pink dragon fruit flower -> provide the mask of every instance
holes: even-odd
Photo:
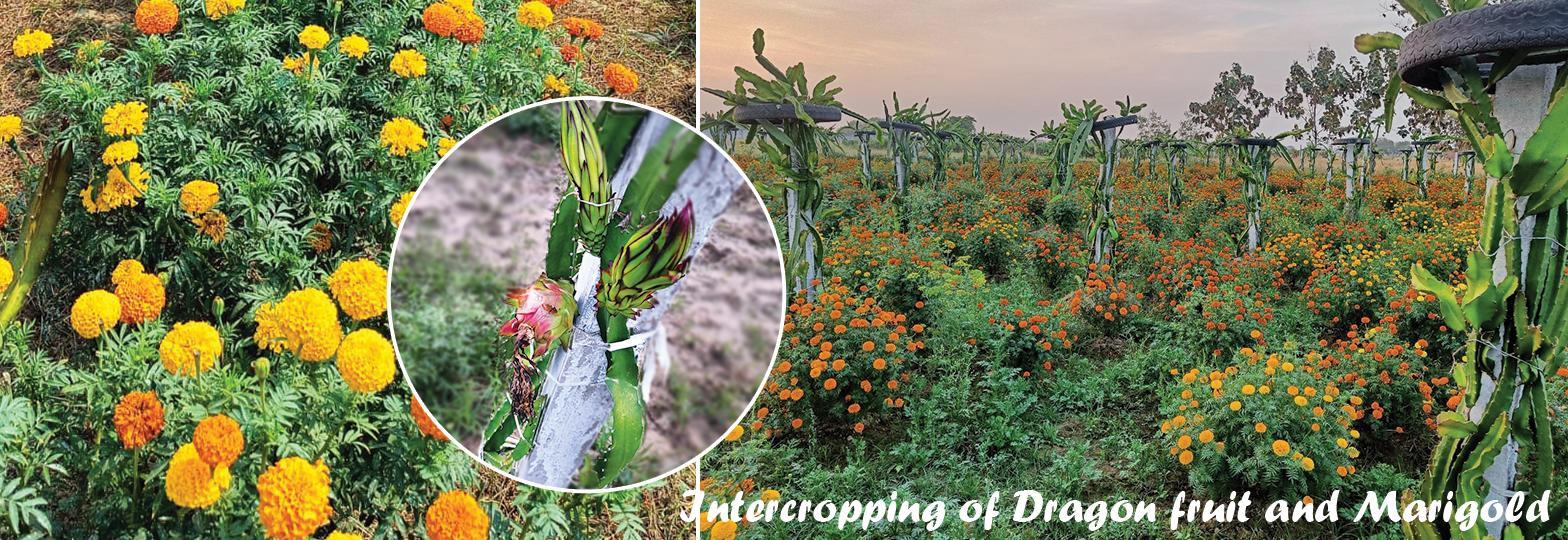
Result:
[[[512,372],[509,393],[513,414],[521,420],[526,420],[533,415],[539,369],[535,362],[558,347],[565,348],[570,346],[571,333],[577,309],[571,286],[562,284],[542,275],[529,287],[509,290],[506,294],[507,302],[515,308],[514,316],[500,327],[499,335],[515,338],[513,355],[507,366]]]

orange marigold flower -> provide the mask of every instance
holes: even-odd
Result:
[[[145,273],[138,273],[127,276],[117,284],[114,293],[121,303],[121,322],[128,324],[139,324],[157,318],[161,312],[166,302],[164,285],[157,275]]]
[[[461,14],[452,6],[445,2],[437,2],[428,6],[423,10],[422,17],[423,26],[428,31],[442,37],[451,37],[462,22]]]
[[[482,540],[488,537],[489,518],[473,497],[462,490],[452,490],[441,494],[427,509],[425,520],[426,533],[431,540]]]
[[[166,34],[173,31],[179,20],[178,8],[172,0],[143,0],[137,7],[134,16],[135,26],[145,34],[152,35]]]
[[[116,432],[124,448],[129,449],[139,448],[158,436],[164,427],[164,409],[155,391],[133,391],[122,396],[115,409],[114,424]]]
[[[587,40],[594,40],[602,37],[604,30],[602,25],[595,21],[583,18],[575,17],[569,17],[561,20],[560,23],[572,37]]]
[[[559,53],[564,63],[575,63],[581,51],[575,44],[564,44],[559,49]]]
[[[485,35],[485,21],[476,13],[470,11],[461,13],[458,26],[454,30],[452,36],[460,42],[466,44],[472,45],[482,41]]]
[[[1283,456],[1290,452],[1290,444],[1283,440],[1277,440],[1272,443],[1271,450],[1278,456]]]
[[[226,467],[233,464],[243,450],[245,442],[243,432],[236,421],[224,414],[217,414],[204,418],[195,428],[192,441],[198,454],[203,462],[212,467]]]
[[[413,418],[417,428],[423,435],[444,441],[447,440],[446,436],[436,425],[421,402],[417,397],[411,397],[410,412]]]
[[[268,538],[290,540],[308,537],[328,521],[333,512],[330,502],[330,478],[327,467],[320,459],[313,464],[300,457],[287,457],[278,461],[259,476],[256,482],[258,497],[258,517]]]

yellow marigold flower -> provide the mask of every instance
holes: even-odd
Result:
[[[545,78],[543,83],[548,96],[563,97],[570,95],[571,87],[553,74],[549,74]]]
[[[245,7],[246,0],[205,0],[205,7],[206,13],[210,20],[218,20],[226,16],[237,12]]]
[[[166,495],[173,502],[182,508],[199,509],[209,507],[219,499],[223,491],[230,486],[232,478],[226,465],[215,469],[200,459],[196,447],[190,442],[179,448],[171,459],[166,474]]]
[[[145,131],[145,123],[148,117],[147,106],[144,102],[138,101],[131,102],[119,102],[108,108],[102,118],[103,127],[106,134],[117,137],[142,135]],[[147,0],[147,2],[168,1],[166,0]]]
[[[93,290],[79,296],[71,308],[70,322],[73,329],[84,339],[97,339],[105,330],[115,327],[121,316],[121,306],[117,297],[105,290]]]
[[[0,144],[8,144],[15,140],[20,136],[22,127],[22,122],[20,117],[15,115],[5,115],[0,117]]]
[[[160,278],[152,274],[142,273],[128,276],[117,285],[114,292],[120,302],[122,310],[121,323],[138,324],[157,318],[165,304],[165,288]]]
[[[137,206],[141,197],[146,193],[150,176],[140,163],[132,162],[122,167],[111,167],[107,178],[101,186],[87,185],[80,193],[84,207],[91,213],[101,213],[128,206]]]
[[[366,259],[357,259],[341,263],[327,281],[333,296],[345,313],[355,320],[363,320],[382,315],[387,309],[387,272],[373,261]]]
[[[179,199],[182,209],[188,214],[192,215],[205,213],[218,203],[220,198],[219,188],[215,183],[204,180],[194,180],[182,185]]]
[[[452,490],[441,494],[428,508],[425,517],[425,529],[430,540],[482,540],[488,537],[489,518],[471,495],[461,490]]]
[[[370,45],[367,39],[358,35],[351,35],[344,38],[340,41],[339,51],[349,57],[356,59],[360,59],[369,52]]]
[[[297,57],[291,56],[285,57],[282,61],[282,67],[296,75],[302,75],[306,67],[319,68],[320,62],[319,58],[307,52]]]
[[[316,25],[307,25],[298,35],[298,41],[307,48],[313,50],[318,50],[324,48],[331,39],[329,34],[323,27]]]
[[[1194,455],[1192,451],[1188,450],[1182,450],[1178,457],[1180,464],[1184,465],[1188,465],[1194,460]]]
[[[406,192],[399,197],[390,208],[389,213],[389,217],[391,222],[394,227],[400,226],[402,220],[414,196],[414,192]]]
[[[554,20],[554,13],[547,4],[536,0],[530,0],[519,5],[515,19],[524,26],[536,29],[542,29],[550,25]]]
[[[326,537],[326,540],[364,540],[363,536],[358,534],[341,532],[342,531],[335,531]]]
[[[145,268],[139,261],[132,259],[125,259],[118,263],[111,273],[111,284],[118,286],[128,278],[134,275],[145,273]]]
[[[233,464],[244,449],[245,441],[243,433],[238,423],[227,415],[217,414],[206,417],[198,423],[193,434],[193,444],[202,461],[213,467],[226,467]]]
[[[49,33],[35,29],[23,33],[14,38],[12,46],[14,55],[19,58],[30,57],[40,55],[53,45],[53,38]]]
[[[217,330],[209,323],[197,321],[177,323],[165,336],[159,345],[159,354],[163,367],[172,374],[189,376],[209,370],[221,356],[223,351],[222,339]]]
[[[106,147],[102,155],[102,161],[106,166],[115,167],[128,163],[136,159],[139,155],[139,145],[133,140],[124,140],[113,143]]]
[[[1272,451],[1278,456],[1284,456],[1290,451],[1290,447],[1289,443],[1283,440],[1276,439],[1272,444]]]
[[[456,145],[458,141],[449,137],[442,137],[438,139],[438,147],[437,152],[438,156],[443,157],[447,155],[450,151]]]
[[[430,416],[420,400],[417,397],[411,396],[410,413],[419,432],[425,436],[444,441],[447,440],[446,436],[438,427]]]
[[[740,440],[744,436],[745,430],[741,425],[737,425],[725,435],[724,440],[727,442],[735,442]]]
[[[330,502],[330,476],[324,463],[320,459],[313,464],[299,457],[285,457],[271,466],[257,478],[256,486],[258,493],[258,517],[268,538],[290,540],[301,539],[312,535],[317,529],[326,524],[333,512]]]
[[[611,63],[604,69],[604,78],[607,84],[616,94],[625,95],[637,92],[639,81],[637,74],[629,68],[619,63]]]
[[[425,56],[416,50],[407,49],[400,51],[395,54],[390,64],[390,68],[393,73],[405,78],[415,78],[424,76],[427,72],[427,64]]]
[[[255,317],[257,328],[254,339],[258,346],[276,352],[287,350],[307,361],[318,362],[332,358],[342,338],[342,332],[337,308],[327,294],[317,289],[308,288],[289,293],[281,302],[263,304],[257,311]]]
[[[157,35],[172,32],[177,25],[179,20],[178,8],[172,0],[144,0],[139,3],[134,15],[135,26],[146,35]]]
[[[399,117],[385,123],[380,134],[380,145],[386,147],[392,155],[402,157],[406,156],[410,153],[422,150],[428,146],[422,128],[411,120]]]
[[[163,429],[165,420],[163,407],[155,391],[133,391],[122,396],[116,406],[113,421],[116,433],[124,448],[129,450],[139,448],[158,436]]]
[[[396,365],[392,344],[379,333],[370,329],[360,329],[351,333],[344,339],[339,347],[337,357],[337,367],[341,376],[350,389],[363,393],[375,393],[383,389],[392,381],[396,371]]]
[[[1307,472],[1313,471],[1315,467],[1315,462],[1309,457],[1303,457],[1301,461],[1301,465],[1303,470]]]
[[[14,277],[14,270],[12,265],[7,258],[0,257],[0,292],[5,291],[13,281]],[[0,218],[0,223],[3,223],[3,218]],[[3,215],[3,211],[0,211],[0,215]]]
[[[733,521],[718,521],[713,524],[710,530],[709,537],[710,540],[735,540],[738,529],[738,524]]]
[[[200,233],[208,237],[214,242],[221,242],[226,235],[228,220],[227,215],[219,211],[209,211],[194,219],[192,221]]]

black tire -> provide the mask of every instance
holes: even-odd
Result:
[[[1334,145],[1365,144],[1371,143],[1369,139],[1354,137],[1347,137],[1343,138],[1339,138],[1330,144]]]
[[[735,107],[734,117],[740,123],[753,124],[761,122],[774,123],[782,123],[799,122],[794,105],[783,103],[775,103],[755,102]],[[807,104],[801,106],[810,118],[817,123],[835,122],[841,120],[842,116],[840,109],[831,106]]]
[[[916,124],[899,121],[894,121],[890,123],[886,120],[878,120],[876,124],[884,129],[891,129],[908,132],[922,132],[923,130],[922,126]]]
[[[1568,58],[1568,0],[1519,0],[1505,3],[1490,5],[1446,16],[1417,27],[1404,40],[1398,54],[1398,69],[1403,81],[1416,86],[1435,90],[1441,88],[1441,69],[1466,56],[1476,56],[1481,64],[1491,63],[1499,52],[1511,50],[1539,51],[1526,64],[1552,63]]]
[[[1138,123],[1138,117],[1135,115],[1128,115],[1128,116],[1109,118],[1095,122],[1092,127],[1092,131],[1097,132],[1109,129],[1131,125]]]
[[[1271,147],[1280,145],[1280,141],[1276,139],[1262,138],[1236,138],[1236,144],[1240,146],[1254,146]]]

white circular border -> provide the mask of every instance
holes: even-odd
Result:
[[[533,488],[572,494],[605,494],[638,489],[660,481],[695,464],[700,485],[700,460],[724,442],[727,435],[744,422],[747,412],[752,410],[763,391],[777,361],[782,342],[783,329],[789,303],[789,290],[781,243],[766,203],[745,172],[734,159],[702,131],[662,110],[619,98],[573,96],[536,102],[499,115],[468,134],[431,168],[414,192],[403,217],[408,217],[418,203],[419,196],[437,170],[467,142],[496,123],[513,115],[533,108],[582,101],[590,101],[631,106],[659,115],[696,134],[713,150],[723,157],[745,180],[744,184],[761,208],[778,253],[779,274],[781,283],[779,324],[772,355],[751,399],[733,423],[709,446],[682,464],[656,476],[628,485],[596,489],[545,486],[527,481],[497,467],[456,440],[426,406],[426,414],[451,444],[477,463],[504,477]],[[392,278],[395,274],[396,257],[403,227],[401,220],[395,233],[388,261],[387,297],[388,301],[387,326],[402,377],[414,398],[424,403],[405,365],[397,340],[394,299],[392,292]]]

